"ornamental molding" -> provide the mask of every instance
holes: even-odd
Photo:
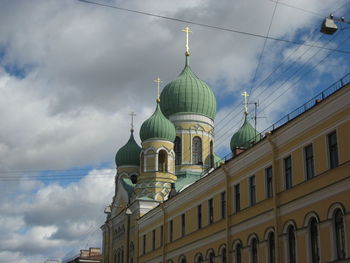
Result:
[[[209,125],[214,128],[214,121],[207,117],[202,115],[192,114],[174,114],[169,116],[169,120],[172,122],[176,123],[183,122],[201,122],[205,124]]]

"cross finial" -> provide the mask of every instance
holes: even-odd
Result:
[[[131,116],[131,130],[129,131],[133,132],[134,130],[134,117],[137,115],[133,112],[132,111],[129,115]]]
[[[161,79],[159,77],[155,79],[154,82],[157,83],[157,98],[156,100],[158,104],[160,101],[160,83],[162,83]]]
[[[182,32],[185,32],[186,34],[186,56],[189,56],[190,52],[189,54],[189,33],[192,33],[192,31],[188,26],[186,27],[183,29],[182,28]]]
[[[247,114],[248,114],[248,106],[247,97],[250,95],[245,91],[241,94],[244,98],[244,113]]]

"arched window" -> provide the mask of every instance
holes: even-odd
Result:
[[[182,149],[181,138],[177,136],[175,139],[174,145],[175,159],[175,163],[176,165],[180,165],[182,161]]]
[[[186,263],[186,259],[185,256],[181,256],[179,260],[179,263]]]
[[[214,263],[214,258],[215,256],[213,252],[212,251],[209,255],[208,262],[210,263]]]
[[[242,247],[241,243],[237,243],[235,247],[235,263],[242,263]]]
[[[121,257],[121,263],[124,263],[124,251],[122,248]]]
[[[158,171],[161,172],[166,172],[168,170],[167,163],[167,154],[165,150],[160,150],[158,154]]]
[[[206,254],[206,261],[209,263],[214,263],[215,254],[213,250],[214,249],[209,249]]]
[[[193,138],[192,145],[192,162],[193,164],[197,164],[201,165],[202,163],[202,141],[200,137],[197,136]]]
[[[227,261],[226,252],[226,248],[223,248],[221,251],[221,263],[226,263]]]
[[[320,258],[319,255],[318,237],[318,233],[317,220],[314,218],[312,218],[309,223],[309,229],[311,254],[311,259],[312,263],[318,263]]]
[[[341,210],[339,209],[337,209],[334,214],[334,221],[335,239],[336,243],[337,259],[345,259],[345,238],[344,223],[344,219],[343,221],[344,216]]]
[[[118,250],[117,257],[117,263],[121,263],[121,255],[120,250]]]
[[[275,240],[274,233],[272,232],[270,232],[268,236],[268,260],[269,258],[268,262],[271,263],[275,263]]]
[[[117,260],[117,254],[115,252],[114,257],[114,261],[112,262],[117,263],[118,263]]]
[[[258,263],[258,243],[256,238],[253,238],[251,242],[251,263]]]
[[[214,167],[214,156],[213,145],[213,141],[210,141],[210,167]]]
[[[295,234],[295,230],[293,226],[291,225],[290,225],[287,230],[288,246],[288,263],[296,263],[296,247]]]
[[[196,255],[195,259],[195,263],[203,263],[203,258],[202,254],[197,254],[199,255]]]

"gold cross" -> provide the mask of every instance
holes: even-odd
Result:
[[[161,79],[159,77],[153,81],[156,83],[157,83],[157,102],[161,101],[160,100],[160,83],[162,83]]]
[[[248,114],[248,105],[247,98],[249,95],[246,91],[244,92],[240,95],[244,96],[244,106],[245,114]]]
[[[135,116],[137,115],[133,112],[132,111],[129,115],[131,116],[131,130],[133,133],[134,129],[134,116]]]
[[[183,29],[182,28],[182,32],[185,32],[186,34],[186,54],[188,57],[189,53],[189,33],[192,33],[192,31],[188,26],[186,27]]]

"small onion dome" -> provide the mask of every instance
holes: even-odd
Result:
[[[122,147],[119,149],[117,153],[115,158],[115,162],[117,166],[132,165],[139,166],[140,164],[140,155],[141,149],[139,145],[136,142],[133,135],[133,130],[131,130],[131,134],[129,139],[127,143]]]
[[[260,139],[260,135],[249,122],[247,116],[247,114],[245,114],[245,119],[243,124],[239,130],[235,133],[234,134],[231,139],[230,146],[231,150],[233,151],[237,148],[245,149],[250,147],[253,143],[259,141]]]
[[[159,103],[157,103],[157,106],[155,111],[152,116],[143,123],[140,130],[140,137],[143,143],[145,140],[152,139],[157,139],[166,140],[172,142],[174,142],[176,135],[175,127],[174,126],[163,114],[160,108]]]
[[[188,56],[186,56],[186,62],[184,68],[178,77],[165,86],[160,96],[161,103],[161,108],[165,116],[168,117],[173,114],[180,113],[185,113],[203,115],[213,120],[214,120],[216,113],[216,99],[214,94],[210,87],[203,81],[198,78],[192,71],[189,65]]]

